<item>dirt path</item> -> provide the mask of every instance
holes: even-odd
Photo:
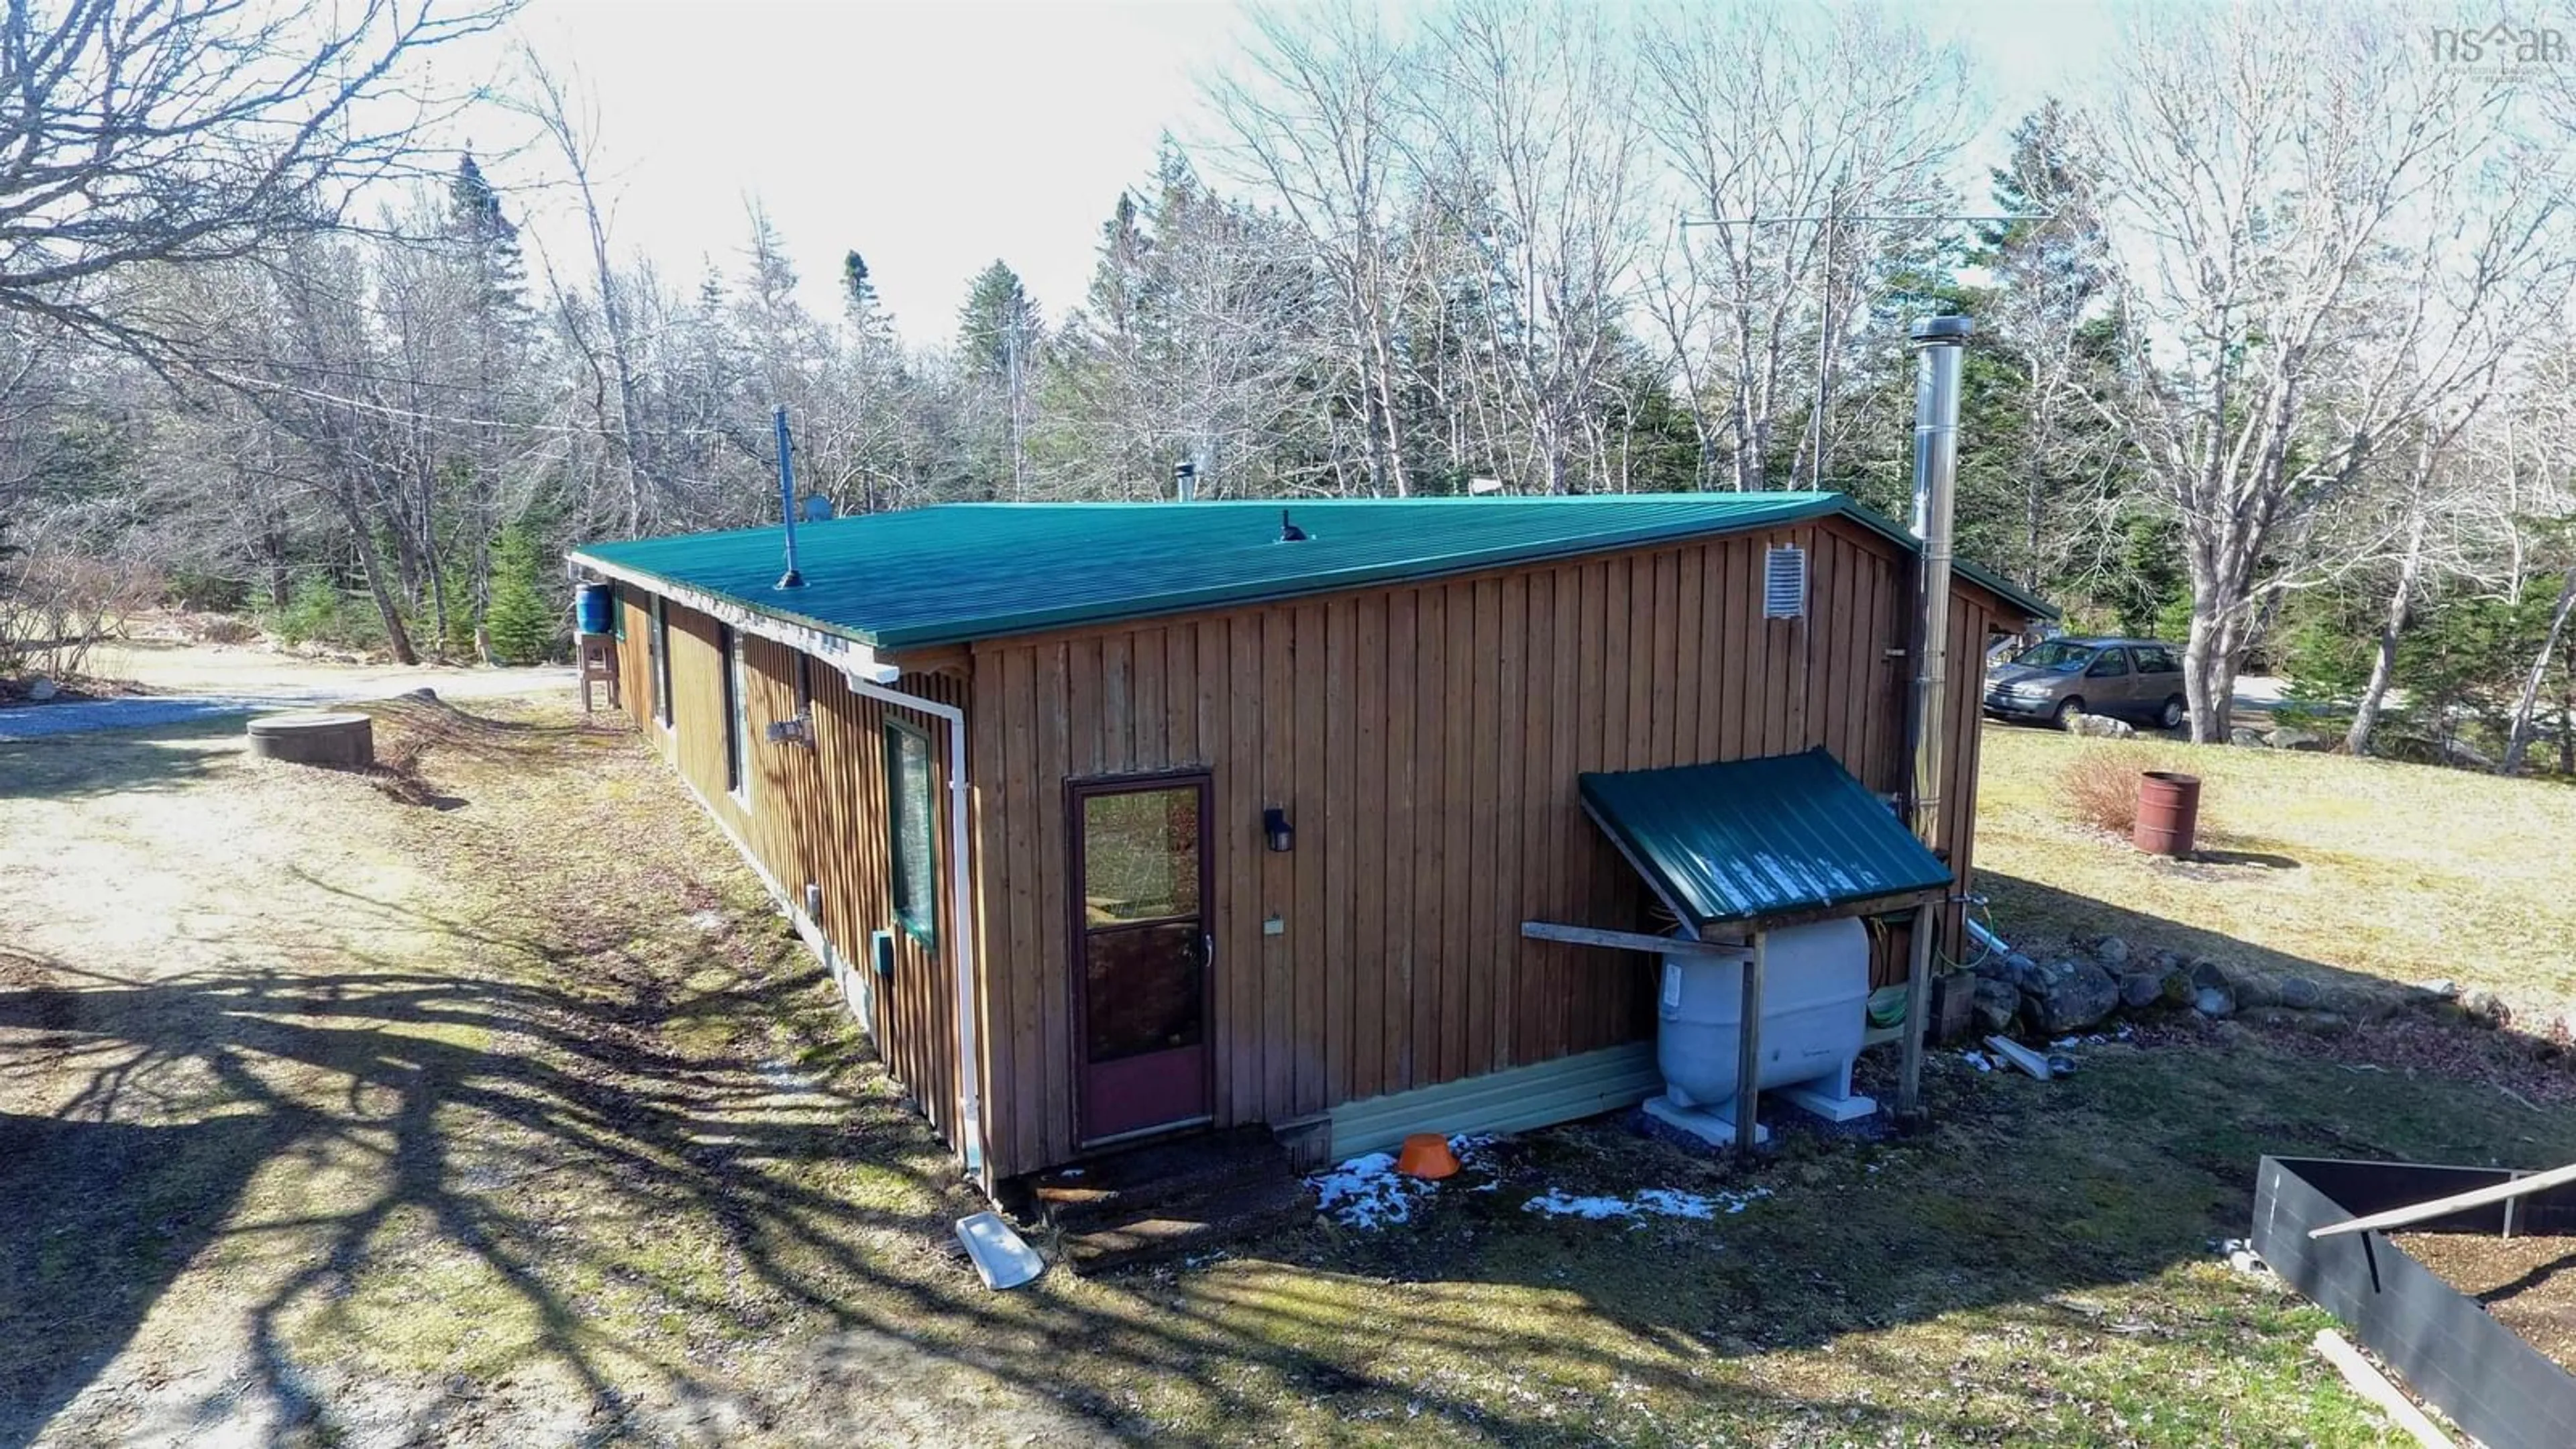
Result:
[[[0,1222],[0,1444],[549,1444],[571,1442],[1078,1442],[1094,1436],[1085,1419],[957,1354],[926,1350],[908,1323],[967,1290],[935,1245],[956,1208],[944,1159],[876,1071],[719,839],[620,735],[583,728],[558,703],[496,722],[410,705],[381,715],[380,737],[417,742],[441,810],[403,805],[362,777],[249,762],[231,725],[0,744]]]
[[[0,707],[0,741],[113,729],[188,726],[265,710],[379,700],[428,686],[450,701],[492,698],[555,691],[570,696],[576,677],[571,667],[491,668],[349,664],[299,658],[255,646],[221,646],[143,639],[105,644],[91,657],[90,670],[99,678],[129,685],[146,692],[131,696],[96,700],[67,700]]]

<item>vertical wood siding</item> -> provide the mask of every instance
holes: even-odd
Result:
[[[619,649],[623,705],[638,727],[720,822],[800,906],[808,882],[822,886],[821,931],[840,956],[867,970],[869,934],[890,929],[896,940],[894,977],[876,983],[879,1049],[888,1069],[946,1138],[956,1141],[954,961],[942,949],[955,940],[948,871],[954,849],[945,785],[951,753],[945,720],[854,694],[837,670],[817,660],[808,665],[816,740],[812,746],[767,743],[766,726],[796,714],[798,650],[744,634],[751,773],[741,800],[727,791],[725,694],[716,620],[676,604],[667,605],[672,643],[673,726],[667,730],[653,718],[650,657],[651,599],[633,587],[620,587],[627,628]],[[924,727],[932,741],[939,882],[936,946],[924,947],[894,920],[888,845],[883,724],[889,712]],[[894,689],[962,706],[966,682],[943,675],[906,674]]]
[[[1523,940],[1525,918],[1627,925],[1645,921],[1642,886],[1579,809],[1576,775],[1827,748],[1873,791],[1903,788],[1910,556],[1859,527],[1832,520],[1661,549],[1122,627],[978,643],[973,652],[973,742],[987,1006],[987,1150],[996,1176],[1030,1171],[1075,1157],[1062,782],[1067,778],[1201,768],[1213,775],[1215,1114],[1220,1125],[1283,1120],[1354,1100],[1634,1040],[1651,1029],[1652,975],[1634,956]],[[1953,607],[1944,847],[1964,883],[1970,863],[1981,650],[1994,613],[1979,591],[1962,587]],[[1764,548],[1788,542],[1810,551],[1808,617],[1766,622],[1760,610]],[[1296,849],[1267,852],[1259,828],[1265,806],[1290,812]],[[1881,980],[1902,978],[1903,932],[1890,932],[1875,968]]]

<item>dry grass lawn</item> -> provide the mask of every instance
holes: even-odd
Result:
[[[2045,940],[2079,930],[2118,930],[2130,941],[2288,969],[2328,968],[2399,984],[2445,979],[2502,993],[2527,1018],[2576,1005],[2576,785],[2506,779],[2437,767],[2307,753],[2079,739],[2045,730],[1989,724],[1984,734],[1977,863],[2000,922]],[[2211,861],[2183,866],[2147,857],[2075,818],[2064,799],[2065,772],[2087,755],[2120,759],[2141,769],[2177,767],[2204,779],[2200,840]]]
[[[2085,1071],[2049,1087],[1934,1057],[1931,1131],[1874,1147],[1799,1139],[1749,1171],[1682,1154],[1601,1122],[1511,1142],[1396,1229],[1313,1227],[1162,1271],[989,1295],[943,1250],[947,1220],[972,1205],[728,848],[645,750],[550,703],[389,720],[385,734],[423,746],[403,787],[246,762],[231,731],[79,736],[0,749],[0,1221],[0,1444],[1077,1443],[1103,1438],[1262,1444],[2258,1445],[2394,1443],[2305,1347],[2323,1316],[2215,1259],[2212,1240],[2243,1233],[2255,1157],[2269,1151],[2546,1163],[2576,1158],[2576,1116],[2505,1105],[2497,1074],[2566,1074],[2564,1061],[2491,1040],[2457,1072],[2363,1068],[2275,1032],[2179,1027],[2080,1052]],[[2163,880],[2046,816],[2031,769],[2067,743],[2035,734],[1989,745],[2002,925],[2081,924],[2095,889],[2208,940],[2404,975],[2476,975],[2466,957],[2332,956],[2344,869],[2487,877],[2418,848],[2358,866],[2369,832],[2343,823],[2338,761],[2266,758],[2262,785],[2213,766],[2213,806],[2241,849],[2296,856],[2306,880]],[[1761,1187],[1769,1195],[1713,1220],[1581,1221],[1526,1211],[1535,1193]],[[2495,931],[2477,937],[2503,980],[2541,980],[2547,955]],[[2483,806],[2492,820],[2542,821],[2548,805],[2505,785]],[[2566,906],[2538,890],[2497,904],[2539,927]]]

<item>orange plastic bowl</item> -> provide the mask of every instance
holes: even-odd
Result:
[[[1408,1136],[1405,1140],[1397,1162],[1397,1170],[1401,1173],[1419,1178],[1436,1180],[1451,1176],[1459,1170],[1459,1163],[1450,1148],[1446,1137],[1438,1133],[1421,1133]]]

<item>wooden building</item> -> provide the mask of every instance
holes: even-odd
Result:
[[[1584,813],[1579,775],[1826,751],[1869,790],[1903,805],[1916,550],[1903,530],[1834,493],[1771,493],[1518,499],[945,506],[800,526],[801,586],[782,589],[779,529],[599,544],[573,560],[615,586],[623,701],[764,876],[908,1090],[985,1188],[1144,1137],[1256,1123],[1304,1135],[1310,1150],[1355,1151],[1406,1125],[1520,1127],[1632,1103],[1652,1091],[1653,973],[1647,956],[1525,938],[1531,919],[1656,928],[1640,875]],[[1982,647],[2048,611],[1998,578],[1964,565],[1953,576],[1939,849],[1962,892],[1971,872]],[[1903,980],[1903,930],[1879,949],[1880,979]]]

